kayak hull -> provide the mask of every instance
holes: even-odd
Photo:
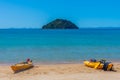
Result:
[[[99,62],[96,62],[84,61],[85,66],[86,66],[97,69],[102,69],[103,68],[103,64]]]
[[[31,64],[25,63],[17,63],[19,64],[12,65],[11,68],[14,72],[17,72],[28,69],[33,67],[33,66],[32,62]]]
[[[114,64],[110,63],[106,65],[102,63],[98,62],[100,61],[92,62],[88,61],[84,61],[84,65],[92,68],[98,69],[102,69],[107,71],[111,71],[113,67],[113,65]]]

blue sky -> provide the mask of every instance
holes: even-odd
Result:
[[[45,24],[57,18],[67,19],[75,23],[77,26],[85,28],[88,27],[120,27],[120,1],[118,0],[0,0],[0,28],[40,28]]]

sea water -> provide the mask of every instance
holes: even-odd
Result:
[[[32,59],[34,63],[72,63],[79,62],[85,60],[92,59],[90,58],[102,59],[106,59],[112,61],[120,61],[120,29],[88,29],[70,30],[50,30],[32,29],[1,29],[0,32],[0,63],[5,63],[3,64],[11,63],[15,63],[26,60],[28,58]]]

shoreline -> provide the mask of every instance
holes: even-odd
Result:
[[[65,62],[34,62],[33,60],[33,64],[36,65],[54,65],[67,64],[83,64],[84,59],[83,61],[77,61]],[[14,63],[0,63],[0,66],[8,66],[16,64],[16,63],[12,62]],[[120,61],[120,60],[115,60],[109,61],[109,60],[106,62],[110,62],[114,64],[114,63],[117,64],[118,63],[119,65]],[[18,63],[20,62],[16,62]]]

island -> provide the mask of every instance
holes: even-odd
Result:
[[[42,29],[79,29],[75,24],[68,20],[62,19],[57,19],[43,26]]]

